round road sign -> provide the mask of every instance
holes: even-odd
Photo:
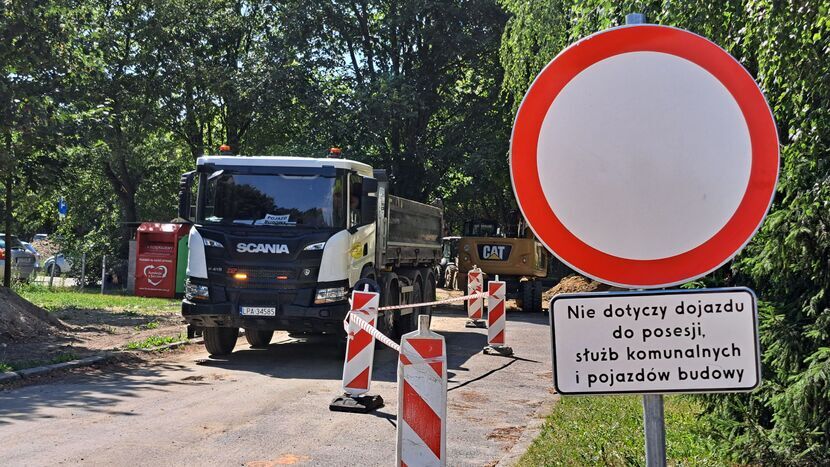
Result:
[[[754,236],[771,204],[779,167],[778,138],[771,110],[751,75],[730,55],[713,43],[688,31],[656,25],[623,26],[595,34],[568,47],[541,71],[525,96],[516,117],[511,142],[510,168],[513,187],[520,208],[537,237],[552,253],[575,270],[605,283],[636,288],[655,288],[679,284],[707,274],[733,257]]]

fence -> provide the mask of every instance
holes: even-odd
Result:
[[[40,258],[38,265],[28,278],[29,282],[53,288],[94,288],[102,293],[122,293],[127,290],[127,283],[129,263],[127,259],[101,253],[90,253],[85,252],[78,254],[67,254],[61,253],[45,258]]]

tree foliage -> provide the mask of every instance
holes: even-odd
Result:
[[[754,75],[769,101],[778,124],[782,164],[776,197],[771,211],[760,232],[736,260],[716,276],[719,284],[751,285],[761,297],[761,335],[763,350],[764,382],[760,390],[748,395],[715,396],[709,397],[712,419],[725,448],[742,461],[814,465],[826,463],[830,456],[830,284],[830,58],[830,3],[826,0],[783,2],[769,0],[664,2],[590,0],[586,1],[538,1],[504,0],[504,5],[511,14],[501,46],[501,58],[505,71],[504,90],[518,102],[536,74],[556,54],[578,38],[624,22],[625,13],[644,12],[650,22],[681,27],[703,35],[730,52]]]
[[[45,90],[23,89],[25,95],[52,103],[55,125],[45,133],[47,146],[24,145],[34,157],[54,161],[58,171],[50,173],[42,166],[31,172],[43,182],[15,189],[27,204],[14,209],[19,234],[60,230],[66,249],[127,257],[127,242],[139,221],[167,221],[175,216],[176,175],[192,167],[196,158],[228,142],[236,153],[323,156],[329,146],[342,146],[347,157],[389,169],[395,193],[427,202],[442,197],[452,227],[468,216],[504,217],[514,208],[507,177],[509,106],[499,95],[502,76],[497,50],[506,16],[495,0],[435,2],[420,0],[331,0],[320,2],[257,0],[33,0],[16,4],[16,20],[38,25],[26,12],[48,11],[54,24],[38,26],[46,40],[9,50],[38,70],[62,69],[60,83]],[[71,207],[65,221],[58,227],[55,202],[62,195]],[[60,33],[61,47],[49,38],[50,27]]]
[[[167,221],[175,216],[178,175],[194,166],[195,158],[225,142],[244,154],[322,156],[329,146],[342,146],[347,157],[390,170],[395,193],[422,201],[443,198],[447,222],[456,230],[464,220],[482,216],[504,220],[515,207],[508,178],[507,155],[513,113],[537,72],[562,49],[581,37],[623,23],[626,12],[643,11],[652,22],[685,28],[709,38],[734,55],[757,79],[773,107],[782,145],[782,170],[773,209],[758,235],[735,261],[714,275],[713,281],[753,286],[761,298],[765,385],[754,394],[712,397],[711,410],[718,433],[743,461],[817,464],[830,458],[830,231],[830,39],[830,0],[624,1],[600,0],[319,0],[17,0],[0,2],[0,134],[5,227],[26,236],[42,231],[61,233],[65,249],[126,258],[127,242],[138,221]],[[58,225],[55,202],[62,195],[69,203],[69,216]]]

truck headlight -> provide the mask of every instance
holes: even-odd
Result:
[[[209,300],[209,291],[208,286],[194,284],[188,279],[185,284],[185,298],[188,300]]]
[[[323,250],[325,246],[326,242],[321,242],[317,243],[311,244],[304,248],[304,251],[316,251]]]
[[[203,238],[203,242],[205,246],[219,248],[224,248],[222,244],[223,243],[218,242],[218,241],[207,238]]]
[[[348,295],[348,289],[344,287],[337,287],[333,288],[326,288],[318,289],[314,303],[317,304],[322,304],[336,302],[341,301],[346,299]]]

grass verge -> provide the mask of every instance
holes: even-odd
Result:
[[[186,333],[182,333],[176,336],[151,336],[143,340],[128,343],[124,348],[130,350],[147,349],[186,340]]]
[[[144,314],[154,314],[158,313],[176,311],[181,304],[179,300],[118,295],[102,295],[96,292],[66,288],[54,288],[50,289],[46,286],[35,284],[25,284],[17,287],[15,291],[25,299],[40,307],[52,312],[67,309],[95,309],[122,312],[134,312]]]
[[[587,396],[583,397],[562,397],[546,421],[540,434],[517,464],[522,467],[537,466],[600,466],[645,465],[642,413],[642,398],[637,396]],[[731,465],[728,460],[718,457],[714,452],[713,443],[705,434],[705,427],[699,418],[703,407],[693,396],[665,396],[665,406],[667,455],[669,465],[698,466],[714,466]]]

